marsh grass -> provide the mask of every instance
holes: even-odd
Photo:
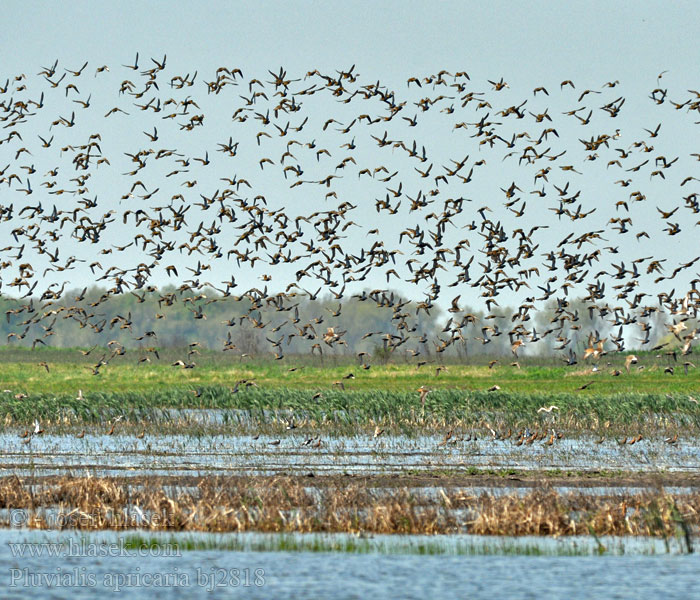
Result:
[[[417,393],[388,389],[362,391],[329,389],[315,399],[313,390],[248,387],[234,392],[226,386],[201,386],[195,396],[192,389],[163,387],[145,392],[125,391],[85,392],[81,400],[73,394],[34,393],[25,398],[6,393],[0,397],[0,423],[7,427],[30,425],[35,419],[67,430],[104,423],[120,415],[135,430],[147,425],[153,433],[175,432],[205,435],[220,430],[239,433],[284,431],[287,420],[292,419],[309,429],[330,432],[336,435],[356,435],[373,429],[376,424],[390,433],[407,435],[452,429],[465,432],[473,428],[494,429],[504,433],[508,430],[555,428],[570,435],[585,433],[600,436],[644,434],[646,438],[680,433],[684,438],[700,434],[700,408],[685,395],[658,393],[623,393],[581,396],[568,393],[491,392],[456,389],[437,389],[430,393],[423,408]],[[560,409],[551,414],[537,412],[540,406],[554,404]],[[218,415],[195,414],[191,411],[221,411]]]

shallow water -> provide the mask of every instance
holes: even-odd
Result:
[[[698,555],[645,555],[640,552],[664,551],[658,540],[622,540],[626,554],[621,556],[555,556],[501,555],[439,556],[373,551],[369,553],[196,550],[183,550],[162,546],[141,557],[121,546],[116,533],[87,537],[67,533],[2,530],[0,536],[0,583],[5,598],[94,598],[110,592],[127,593],[129,598],[181,598],[206,597],[382,599],[387,598],[510,598],[690,598],[697,583]],[[416,538],[436,540],[428,536],[380,536],[392,538],[395,542],[380,540],[384,545],[418,543]],[[48,547],[37,544],[64,543],[62,554],[47,558]],[[571,544],[571,540],[539,539],[543,548]],[[9,542],[27,542],[33,545],[35,556],[28,556],[27,547],[10,547]],[[480,538],[474,541],[475,546],[490,542],[496,546],[503,543],[503,538]],[[93,555],[101,548],[118,555],[101,558]],[[619,539],[601,541],[613,548]],[[456,544],[452,535],[445,544]],[[522,543],[534,544],[533,537]]]
[[[597,445],[593,439],[579,438],[558,440],[552,447],[539,442],[531,445],[516,446],[512,441],[483,438],[476,441],[461,441],[455,445],[441,446],[442,436],[382,437],[376,440],[366,435],[324,438],[319,449],[303,443],[310,437],[301,432],[274,437],[261,435],[257,440],[248,435],[148,435],[142,440],[133,435],[96,435],[88,433],[81,440],[72,435],[43,434],[24,445],[14,430],[0,434],[0,473],[47,475],[88,472],[96,476],[123,475],[253,474],[302,473],[326,474],[351,473],[357,474],[396,473],[442,469],[456,470],[469,468],[590,470],[683,471],[695,470],[699,467],[700,440],[691,439],[672,446],[660,440],[644,440],[632,446],[617,444],[614,439]],[[279,445],[270,444],[279,439]]]

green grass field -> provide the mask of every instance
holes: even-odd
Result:
[[[487,422],[507,426],[547,419],[536,410],[543,405],[556,404],[558,423],[576,429],[598,429],[605,423],[622,426],[639,423],[666,429],[669,424],[700,429],[700,408],[694,398],[700,396],[700,373],[691,367],[686,375],[682,363],[675,363],[673,375],[665,371],[667,359],[640,355],[639,363],[626,372],[623,355],[604,357],[595,373],[589,365],[562,366],[553,359],[521,359],[519,369],[506,357],[489,369],[487,357],[477,357],[468,364],[450,363],[436,375],[437,363],[375,365],[366,371],[353,358],[320,361],[302,357],[289,357],[283,361],[243,358],[209,351],[187,358],[187,351],[164,350],[159,360],[138,364],[138,350],[115,358],[93,375],[93,367],[104,353],[97,349],[85,357],[76,349],[34,350],[0,349],[0,400],[6,423],[30,421],[36,417],[55,419],[61,416],[87,422],[118,414],[140,420],[165,408],[213,408],[238,411],[237,420],[266,422],[271,411],[289,411],[313,422],[351,425],[385,422],[403,428],[406,424],[439,426],[456,420],[464,425]],[[194,360],[198,365],[191,369],[170,366],[176,359]],[[423,385],[431,390],[422,408],[418,390]],[[82,390],[83,399],[77,398],[78,390]]]
[[[593,363],[564,366],[553,358],[521,359],[519,367],[511,366],[511,357],[502,358],[490,369],[488,365],[489,357],[476,357],[464,363],[431,361],[421,366],[406,362],[373,365],[367,370],[351,357],[334,357],[323,361],[305,356],[291,356],[280,362],[263,358],[244,358],[220,352],[206,351],[188,358],[186,350],[161,350],[159,360],[152,354],[148,355],[151,362],[138,363],[139,357],[145,355],[136,350],[115,358],[93,375],[93,367],[107,351],[95,349],[86,357],[77,349],[44,349],[36,350],[5,348],[0,350],[0,387],[14,391],[35,394],[75,394],[80,388],[85,392],[124,392],[145,393],[177,388],[193,390],[203,386],[234,386],[240,380],[252,380],[261,388],[278,388],[290,390],[328,390],[334,388],[356,391],[412,392],[423,386],[436,390],[484,391],[497,384],[503,392],[514,394],[572,394],[579,397],[619,394],[700,394],[700,370],[690,367],[686,375],[683,365],[649,355],[639,355],[639,363],[626,372],[623,355],[607,356],[598,363],[599,372],[592,372]],[[172,366],[176,360],[197,363],[194,368],[188,369]],[[674,367],[673,375],[663,371],[669,365]],[[622,371],[619,376],[611,376],[614,370]],[[590,382],[594,382],[584,390],[578,389]],[[437,366],[445,367],[437,375]]]

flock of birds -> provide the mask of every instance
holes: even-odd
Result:
[[[117,65],[62,65],[53,60],[36,72],[13,74],[0,87],[0,231],[5,241],[0,251],[0,292],[18,302],[5,314],[19,327],[8,339],[45,344],[58,317],[99,333],[113,328],[133,330],[131,314],[105,315],[102,305],[112,297],[130,293],[141,303],[152,293],[164,309],[179,302],[188,307],[194,320],[204,320],[209,303],[246,299],[247,309],[224,323],[223,350],[236,350],[235,325],[245,322],[264,332],[277,359],[293,338],[313,353],[343,346],[346,332],[333,323],[348,296],[392,311],[391,330],[367,332],[391,352],[400,348],[415,357],[430,340],[417,319],[442,305],[450,320],[430,341],[437,353],[467,342],[481,348],[505,333],[515,358],[530,345],[546,339],[569,365],[633,346],[660,351],[659,337],[672,334],[674,358],[692,353],[700,298],[697,247],[676,239],[693,240],[700,213],[697,170],[679,172],[697,165],[700,151],[680,157],[659,151],[665,126],[656,115],[645,128],[625,122],[626,99],[615,80],[587,90],[567,79],[555,87],[514,91],[502,77],[477,84],[465,70],[410,78],[396,91],[378,80],[363,81],[355,66],[325,74],[316,70],[294,76],[281,67],[257,78],[223,65],[207,76],[171,70],[166,57],[145,59],[137,53],[133,62]],[[700,118],[700,91],[668,91],[661,73],[645,98],[633,100],[649,111]],[[573,298],[582,298],[589,313],[604,322],[608,333],[580,332],[588,342],[584,357],[578,356],[571,335],[581,328],[581,314],[570,306]],[[306,321],[299,316],[300,296],[313,300],[325,295],[338,302],[338,308]],[[164,312],[135,335],[157,359],[158,323]],[[67,294],[76,280],[106,286],[98,301],[85,304],[85,292]],[[549,302],[555,314],[546,330],[537,331],[532,316]],[[95,374],[126,348],[116,341],[92,369]],[[273,326],[260,317],[262,308],[278,311],[284,322]],[[484,303],[486,314],[479,322],[464,301]],[[406,301],[392,288],[405,285],[419,297]],[[153,281],[172,281],[175,291],[162,291]],[[189,356],[172,364],[185,369],[196,366]],[[504,297],[518,306],[506,315]],[[212,274],[224,272],[227,279],[212,282]],[[550,109],[549,101],[565,105],[565,110]]]

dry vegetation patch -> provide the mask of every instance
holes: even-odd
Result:
[[[670,494],[661,489],[600,495],[581,491],[562,493],[550,488],[536,489],[523,494],[515,492],[473,494],[459,488],[367,487],[360,482],[330,484],[316,487],[312,478],[268,477],[207,477],[190,486],[175,486],[159,478],[127,481],[109,478],[66,477],[37,481],[12,476],[0,480],[0,509],[10,509],[3,517],[5,526],[11,524],[10,510],[26,511],[25,525],[36,528],[117,529],[124,528],[181,531],[234,532],[325,532],[411,534],[465,533],[488,535],[625,535],[662,536],[685,535],[689,543],[700,522],[700,493]]]

